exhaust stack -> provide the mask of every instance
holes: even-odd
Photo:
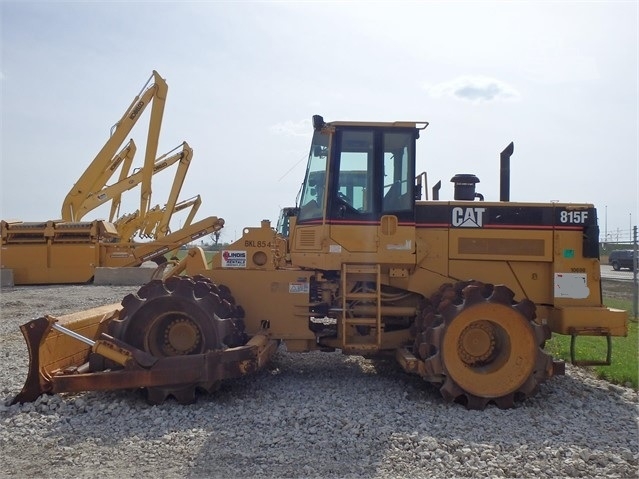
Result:
[[[441,181],[440,179],[432,188],[432,196],[433,200],[439,200],[439,191],[441,187]]]
[[[514,143],[512,142],[500,153],[500,201],[504,201],[506,202],[510,201],[510,157],[512,156],[514,149]]]

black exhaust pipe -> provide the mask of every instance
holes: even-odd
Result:
[[[440,179],[432,188],[432,199],[435,200],[439,200],[439,191],[441,187],[441,181]]]
[[[510,158],[514,151],[514,143],[512,142],[500,153],[500,201],[504,201],[506,202],[510,200]]]

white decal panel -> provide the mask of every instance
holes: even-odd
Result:
[[[410,240],[406,240],[404,244],[389,244],[385,247],[389,250],[390,250],[411,251],[412,247],[412,241]]]
[[[589,297],[589,289],[587,285],[587,275],[583,273],[555,273],[554,278],[554,294],[555,298],[564,298],[583,299]]]
[[[309,283],[303,282],[293,282],[289,283],[289,293],[294,294],[307,294],[309,291]]]
[[[223,268],[246,268],[247,255],[246,251],[223,250],[221,254],[221,264]]]

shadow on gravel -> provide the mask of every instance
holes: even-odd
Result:
[[[467,411],[463,406],[445,403],[437,389],[415,376],[407,375],[393,360],[371,360],[334,353],[288,353],[280,351],[267,368],[255,375],[226,382],[214,395],[201,395],[196,404],[183,407],[171,400],[159,406],[149,406],[136,391],[98,392],[44,398],[33,404],[4,409],[0,417],[6,427],[19,427],[25,413],[46,431],[43,448],[50,448],[54,463],[58,455],[77,458],[79,465],[105,459],[79,456],[86,443],[108,449],[108,456],[135,461],[138,468],[146,462],[166,464],[166,477],[214,478],[259,477],[312,477],[333,478],[402,476],[411,472],[394,466],[397,458],[417,464],[433,461],[464,461],[462,450],[468,443],[499,453],[528,448],[553,452],[570,445],[608,453],[613,451],[608,436],[594,437],[577,426],[587,417],[592,427],[609,430],[623,424],[636,425],[636,406],[623,399],[621,389],[601,389],[568,372],[566,376],[554,378],[543,385],[538,394],[511,410],[500,410],[490,405],[485,411]],[[637,436],[620,440],[615,446],[637,447]],[[605,408],[614,412],[616,425],[596,413]],[[134,444],[137,457],[128,457]],[[554,458],[559,464],[566,459],[560,455]],[[149,452],[139,456],[140,447]]]
[[[609,442],[609,435],[599,440],[590,436],[578,427],[584,416],[602,430],[610,430],[611,424],[596,415],[599,408],[614,408],[619,422],[630,425],[636,423],[636,411],[614,391],[599,389],[569,375],[554,379],[564,384],[549,382],[542,386],[539,394],[511,410],[501,410],[491,405],[484,411],[469,411],[458,405],[445,403],[437,389],[415,376],[408,375],[393,361],[373,361],[336,355],[329,365],[313,354],[278,356],[270,371],[261,375],[251,387],[236,389],[226,397],[235,403],[229,405],[243,424],[233,431],[213,429],[200,450],[188,477],[385,477],[395,458],[407,456],[408,462],[452,460],[461,458],[456,453],[470,442],[506,452],[523,447],[547,450],[549,455],[555,451],[558,464],[566,460],[563,451],[567,444],[607,452],[619,452]],[[262,407],[265,416],[246,425],[242,418],[241,410],[251,410],[255,407]],[[631,438],[627,447],[633,448]]]

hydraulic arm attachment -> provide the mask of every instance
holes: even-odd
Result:
[[[80,221],[80,208],[87,196],[103,187],[110,177],[107,172],[112,173],[117,167],[117,157],[116,152],[139,119],[149,103],[153,103],[149,125],[144,164],[145,168],[142,180],[142,189],[140,211],[143,215],[147,211],[151,196],[151,186],[152,166],[156,157],[162,120],[168,88],[166,81],[154,70],[151,76],[140,92],[133,100],[119,121],[112,127],[110,137],[91,163],[66,196],[62,208],[62,219],[66,221]]]
[[[111,219],[113,216],[113,212],[118,210],[121,200],[121,193],[105,196],[105,185],[121,165],[119,181],[123,181],[128,176],[137,148],[132,138],[112,160],[99,179],[94,183],[93,188],[103,188],[98,191],[91,191],[81,203],[78,200],[78,205],[76,209],[76,221],[80,221],[86,214],[107,201],[112,200],[111,209]]]
[[[177,198],[181,190],[187,172],[189,168],[193,152],[189,145],[185,141],[180,152],[167,157],[173,150],[157,160],[153,167],[153,175],[179,160],[167,202],[163,209],[158,205],[143,213],[139,210],[131,214],[123,215],[114,222],[123,239],[130,241],[136,236],[154,239],[162,238],[170,232],[169,225],[171,218],[177,207]],[[146,173],[142,170],[131,176],[141,175],[134,180],[139,184],[139,179]],[[153,224],[153,228],[149,228],[148,224]],[[186,225],[191,225],[189,221]],[[123,186],[127,186],[128,182]]]
[[[198,196],[179,202],[170,210],[168,204],[163,208],[153,207],[148,213],[142,229],[139,233],[140,237],[151,239],[160,239],[171,233],[169,226],[169,222],[174,214],[190,207],[191,209],[187,217],[182,224],[184,228],[191,225],[194,217],[201,204],[201,198]]]
[[[105,186],[99,191],[89,194],[81,206],[79,212],[80,217],[113,199],[109,221],[113,223],[119,212],[120,198],[123,193],[136,187],[141,183],[145,174],[145,167],[142,167],[129,176],[123,175],[117,183],[111,185]],[[183,178],[187,171],[192,157],[192,149],[187,142],[183,143],[158,158],[153,164],[151,173],[153,176],[173,165],[179,161],[177,174]],[[122,234],[123,238],[129,238],[133,235],[128,235]],[[180,147],[180,151],[176,152]]]

